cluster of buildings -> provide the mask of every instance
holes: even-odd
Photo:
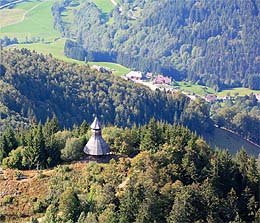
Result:
[[[171,85],[172,81],[171,78],[164,76],[160,74],[159,74],[155,76],[154,77],[152,73],[148,73],[144,74],[142,72],[138,71],[130,71],[129,73],[125,75],[125,76],[127,80],[136,81],[152,80],[152,84],[157,85]]]
[[[105,73],[110,74],[112,73],[111,70],[105,67],[97,65],[94,65],[90,67],[95,70],[96,70],[101,73]]]
[[[140,71],[130,71],[129,73],[122,77],[127,80],[129,80],[134,82],[138,82],[148,86],[152,89],[161,88],[168,91],[174,92],[178,91],[176,89],[171,87],[173,81],[170,77],[164,76],[160,74],[155,75],[152,73],[146,73],[146,74]],[[213,94],[209,94],[204,97],[204,98],[207,102],[212,103],[213,103],[219,100],[224,101],[225,101],[231,98],[229,96],[219,97],[217,95]],[[93,65],[92,68],[102,73],[106,73],[111,74],[111,70],[105,67],[97,65]],[[195,100],[197,96],[193,94],[193,95],[188,94],[184,92],[182,93],[184,93],[193,100]],[[260,101],[260,94],[254,94],[257,100]]]

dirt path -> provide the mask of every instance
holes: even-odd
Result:
[[[118,3],[114,0],[110,0],[115,7],[117,4]]]

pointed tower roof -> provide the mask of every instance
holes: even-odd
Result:
[[[92,128],[90,129],[98,130],[102,128],[102,127],[97,117],[96,116],[93,122],[90,127]]]
[[[106,155],[110,153],[110,149],[109,147],[103,138],[102,139],[101,125],[97,118],[96,116],[95,118],[92,124],[91,123],[92,135],[87,143],[84,148],[84,152],[89,155]]]

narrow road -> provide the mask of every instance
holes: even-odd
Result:
[[[24,1],[26,0],[16,0],[18,1],[11,2],[4,5],[0,6],[0,9],[2,9],[9,6],[13,4],[19,3]]]
[[[114,0],[110,0],[115,7],[117,4],[118,3]]]

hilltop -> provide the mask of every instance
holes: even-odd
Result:
[[[26,137],[25,144],[11,151],[9,157],[5,157],[2,164],[4,168],[0,173],[0,221],[5,222],[38,222],[57,223],[66,222],[93,222],[112,223],[121,222],[126,223],[137,222],[191,222],[195,220],[199,221],[208,222],[212,220],[219,222],[229,222],[238,219],[251,222],[257,221],[259,214],[259,205],[257,201],[259,194],[259,176],[256,159],[249,157],[243,149],[233,157],[226,151],[213,150],[200,138],[185,128],[164,124],[151,120],[149,124],[140,128],[122,129],[112,126],[105,131],[103,136],[116,156],[105,164],[100,157],[88,159],[82,154],[84,144],[79,145],[81,139],[88,137],[88,133],[77,129],[58,131],[52,131],[51,127],[56,127],[49,122],[43,127],[39,124],[25,133]],[[41,156],[50,150],[56,154],[60,152],[62,161],[55,164],[53,169],[45,169],[46,165],[50,165],[49,160],[38,162]],[[42,130],[44,137],[39,144],[30,142],[36,142]],[[13,170],[8,168],[29,169],[41,168],[41,170]],[[129,158],[129,154],[133,151],[137,152]],[[24,158],[32,164],[28,166]],[[36,149],[45,143],[41,150]],[[40,156],[34,152],[41,152]],[[64,164],[66,160],[71,163]]]

